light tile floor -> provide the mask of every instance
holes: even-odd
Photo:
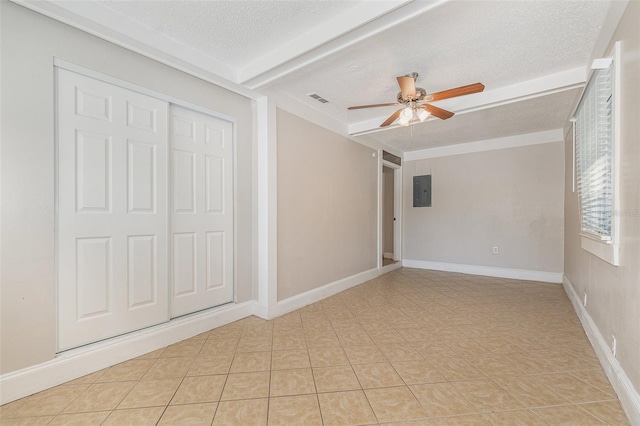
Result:
[[[388,424],[441,425],[562,425],[629,424],[614,392],[602,370],[562,287],[555,285],[404,268],[269,322],[253,316],[1,407],[1,425],[189,425],[351,425]]]

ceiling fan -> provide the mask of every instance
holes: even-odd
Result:
[[[415,82],[419,74],[414,72],[397,78],[401,90],[397,96],[397,102],[356,106],[349,107],[350,110],[388,106],[393,106],[404,105],[406,106],[396,111],[379,126],[386,127],[399,118],[398,124],[406,126],[417,120],[423,122],[431,115],[439,118],[445,120],[452,117],[454,113],[437,107],[426,102],[431,102],[481,92],[485,89],[483,83],[476,83],[447,90],[431,94],[427,94],[424,88],[416,87]]]

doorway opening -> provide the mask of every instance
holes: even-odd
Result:
[[[395,219],[394,210],[394,171],[391,167],[383,166],[382,207],[382,266],[386,266],[395,263],[394,254],[394,223]]]
[[[399,166],[384,160],[382,166],[381,199],[381,238],[380,263],[381,267],[385,267],[396,264],[401,259],[400,252],[400,230],[399,223],[401,192],[401,170]]]

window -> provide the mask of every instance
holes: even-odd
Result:
[[[597,61],[597,69],[593,72],[577,108],[574,119],[577,188],[579,194],[582,243],[582,248],[615,265],[618,265],[618,216],[614,213],[618,204],[617,195],[617,159],[618,153],[616,116],[617,86],[615,59]]]
[[[576,119],[576,137],[577,173],[581,212],[582,232],[602,240],[611,241],[612,191],[612,135],[612,102],[611,65],[607,68],[595,71],[578,108]]]

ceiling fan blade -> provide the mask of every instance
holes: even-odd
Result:
[[[426,95],[425,100],[428,100],[429,102],[441,100],[461,96],[481,92],[484,90],[485,86],[481,83],[475,83],[468,85],[459,87],[435,93]]]
[[[403,109],[399,109],[386,119],[380,126],[381,127],[385,127],[389,125],[395,121],[399,116]]]
[[[416,99],[416,94],[415,81],[413,77],[405,76],[396,77],[401,90],[403,99],[407,100],[408,99]]]
[[[396,102],[392,103],[373,104],[369,105],[353,106],[347,108],[348,110],[352,110],[370,108],[380,107],[389,106],[395,106],[400,105]]]
[[[441,119],[445,120],[452,117],[454,113],[437,107],[429,104],[423,104],[424,108],[432,115]]]

